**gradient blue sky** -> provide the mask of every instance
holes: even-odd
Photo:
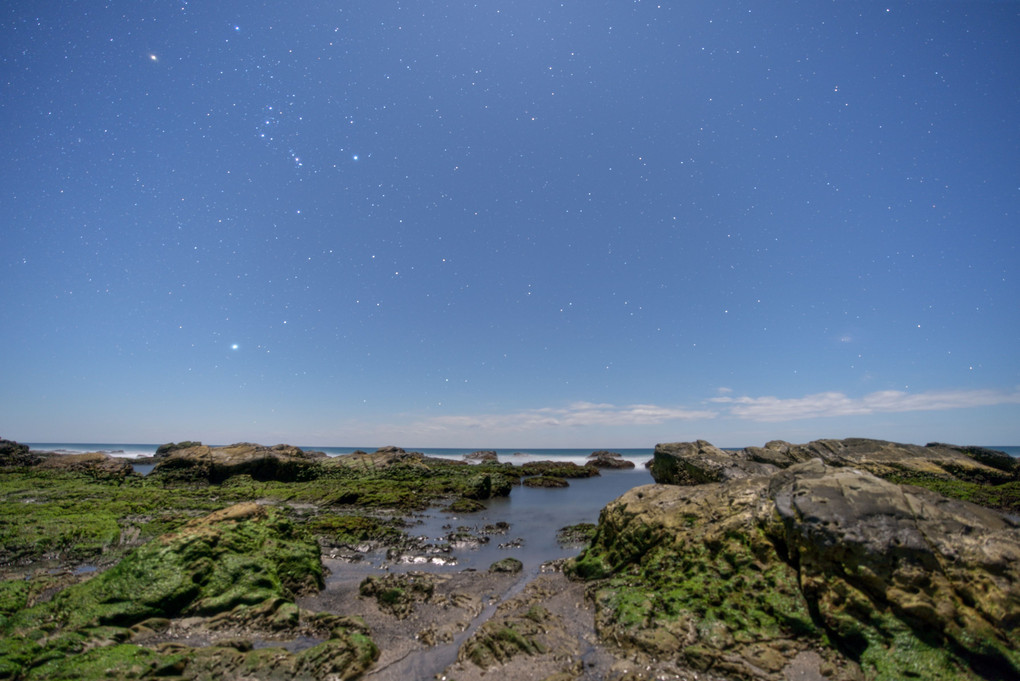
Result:
[[[916,442],[1020,444],[1020,4],[1013,2],[820,2],[478,1],[274,2],[8,2],[0,12],[0,436],[26,441],[160,442],[185,439],[324,445],[646,447],[660,441],[704,438],[724,446],[854,435]]]

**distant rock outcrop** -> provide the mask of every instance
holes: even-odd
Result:
[[[403,449],[395,446],[388,446],[377,449],[375,452],[369,453],[359,450],[347,455],[342,455],[334,458],[333,462],[340,465],[346,465],[372,469],[388,467],[397,464],[409,465],[418,464],[424,464],[426,457],[421,452],[407,452]]]
[[[0,467],[15,466],[33,466],[39,463],[42,459],[40,455],[30,452],[29,446],[13,441],[4,439],[0,439]]]
[[[569,573],[591,581],[600,638],[637,659],[673,659],[720,677],[777,681],[784,678],[899,679],[925,672],[931,679],[1020,678],[1020,524],[1016,517],[932,491],[939,488],[964,497],[980,489],[999,490],[998,500],[1017,487],[1015,464],[989,451],[974,456],[965,448],[943,445],[923,447],[872,440],[822,440],[802,445],[779,442],[729,453],[702,441],[657,446],[652,471],[659,484],[635,488],[605,508],[591,546],[568,567]],[[897,483],[901,477],[933,488]]]
[[[598,468],[615,469],[631,469],[635,468],[635,464],[631,461],[624,460],[622,455],[617,452],[613,452],[605,450],[598,450],[589,455],[587,464]]]
[[[496,452],[492,450],[482,450],[473,452],[464,456],[464,460],[481,462],[498,463],[498,456]]]
[[[103,452],[91,452],[89,453],[52,455],[43,459],[38,465],[39,469],[61,470],[81,473],[97,479],[120,479],[136,474],[130,461],[121,457],[114,457]]]
[[[245,474],[256,480],[296,481],[315,477],[318,473],[318,467],[327,456],[321,452],[306,452],[299,448],[283,444],[270,447],[249,443],[240,443],[222,447],[212,447],[200,445],[174,449],[165,454],[150,474],[157,478],[192,481],[203,480],[217,484],[234,475]]]

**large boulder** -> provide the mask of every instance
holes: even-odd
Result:
[[[306,452],[296,447],[281,444],[271,447],[248,443],[239,443],[223,447],[212,447],[200,445],[170,450],[157,464],[151,475],[168,480],[203,481],[218,483],[234,475],[245,474],[259,481],[277,480],[282,481],[294,481],[314,478],[318,474],[320,464],[327,458],[323,452]]]
[[[638,487],[604,508],[592,545],[567,567],[570,574],[590,581],[600,639],[637,659],[668,659],[727,678],[778,680],[786,678],[897,679],[919,675],[933,679],[1020,678],[1020,527],[1015,517],[911,485],[898,485],[850,463],[855,456],[869,466],[900,465],[889,446],[869,454],[859,441],[840,446],[832,442],[813,451],[828,450],[836,466],[815,457],[801,463],[781,460],[784,450],[796,459],[806,454],[796,446],[776,443],[763,449],[778,457],[761,475],[750,475],[745,467],[723,481],[692,485],[691,476],[677,478],[682,484]],[[721,461],[721,451],[693,442],[686,455],[709,453],[696,460]],[[943,463],[957,460],[940,446],[932,459]]]

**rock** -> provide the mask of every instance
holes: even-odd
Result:
[[[433,574],[421,572],[410,572],[402,574],[388,574],[380,576],[369,576],[360,583],[359,592],[362,597],[375,599],[380,609],[402,619],[409,617],[414,611],[417,604],[429,600],[433,595],[436,583],[441,577]]]
[[[600,472],[595,466],[591,465],[580,466],[575,463],[567,461],[534,461],[522,464],[519,468],[524,475],[542,475],[563,478],[583,478],[599,476]]]
[[[700,484],[725,481],[756,475],[769,475],[780,469],[817,458],[830,466],[859,468],[888,479],[894,478],[899,482],[929,479],[954,480],[984,484],[1000,484],[1020,481],[1020,463],[1003,453],[979,448],[963,448],[950,445],[931,444],[925,447],[863,438],[850,438],[841,440],[816,440],[800,446],[782,441],[771,441],[763,447],[748,447],[739,451],[724,451],[704,441],[657,444],[650,467],[655,481],[667,484]]]
[[[43,458],[37,454],[31,453],[28,446],[14,441],[4,439],[0,439],[0,467],[16,466],[20,467],[25,466],[33,466],[39,463]]]
[[[693,478],[732,468],[709,443],[689,443],[671,468],[685,485],[652,485],[633,489],[604,509],[590,547],[566,566],[568,574],[591,581],[599,638],[638,660],[680,659],[690,666],[729,678],[780,681],[809,662],[831,679],[900,679],[928,669],[936,679],[1020,678],[1020,525],[1007,515],[914,486],[894,484],[863,468],[924,470],[920,449],[875,441],[819,441],[808,446],[770,443],[763,449],[776,463],[736,459],[766,467],[760,475],[738,465],[739,475],[717,473],[727,481],[691,484]],[[950,461],[966,472],[983,471],[981,462],[961,463],[957,453],[941,445],[932,449],[931,465],[943,471]],[[809,453],[824,454],[833,464],[817,458],[797,463]],[[694,475],[689,474],[688,459],[699,464]]]
[[[533,477],[525,478],[522,483],[524,486],[536,488],[540,487],[545,488],[561,488],[568,487],[569,483],[565,479],[558,477],[546,475],[539,475]]]
[[[703,440],[693,442],[656,444],[650,468],[654,480],[659,483],[683,485],[694,485],[735,480],[758,475],[767,475],[778,470],[774,465],[750,460],[720,449]]]
[[[159,459],[164,458],[172,452],[181,449],[188,449],[195,447],[202,446],[202,442],[198,441],[183,441],[178,443],[173,443],[173,442],[160,445],[154,454],[154,458]]]
[[[540,579],[529,583],[522,594],[499,605],[494,616],[483,624],[461,647],[458,654],[458,661],[464,663],[469,662],[483,669],[489,669],[506,664],[519,657],[548,656],[561,664],[579,653],[579,642],[566,634],[567,627],[561,618],[542,605],[556,593],[549,588],[546,580]],[[529,678],[548,678],[547,673]]]
[[[488,569],[489,572],[502,573],[507,573],[516,574],[522,571],[523,567],[523,563],[515,558],[509,557],[493,562]]]
[[[594,466],[598,468],[619,469],[631,469],[635,468],[635,464],[622,458],[621,454],[604,450],[600,450],[592,453],[588,458],[589,461],[588,465]]]
[[[944,450],[948,449],[962,453],[982,464],[1012,474],[1015,479],[1020,469],[1020,460],[1004,452],[987,448],[974,446],[960,446],[938,443],[929,443],[925,447]]]
[[[1007,460],[990,454],[994,450],[980,450],[978,456],[985,456],[985,463],[968,453],[968,448],[934,444],[925,447],[864,438],[849,438],[840,440],[816,440],[803,445],[792,445],[788,443],[769,443],[766,448],[772,445],[783,451],[790,465],[816,458],[831,466],[847,466],[866,470],[880,477],[937,477],[947,480],[954,479],[973,482],[999,484],[1020,479],[1017,474],[1018,468],[1015,461],[1009,466],[1003,466]],[[992,466],[987,463],[992,461],[1003,467]]]
[[[480,512],[486,509],[485,505],[476,500],[467,498],[461,498],[456,500],[443,510],[452,513],[464,514]]]
[[[558,529],[556,537],[558,543],[562,545],[585,545],[590,542],[594,536],[597,529],[597,525],[590,523],[581,523]]]
[[[221,482],[235,475],[249,475],[252,479],[260,481],[276,480],[289,482],[312,479],[318,476],[321,464],[327,457],[321,452],[305,452],[299,448],[287,445],[277,445],[270,447],[249,443],[239,443],[224,447],[211,447],[199,445],[171,450],[163,456],[150,475],[164,480]]]
[[[323,575],[318,544],[281,512],[246,502],[188,522],[176,532],[161,536],[131,552],[114,567],[56,593],[50,600],[20,611],[15,621],[7,622],[0,646],[0,667],[8,672],[22,671],[41,678],[133,678],[168,675],[192,679],[249,678],[252,669],[262,670],[258,677],[305,679],[352,678],[364,672],[379,655],[363,624],[349,618],[303,611],[294,604],[296,596],[323,588]],[[294,655],[279,649],[252,648],[245,641],[279,637],[317,639],[321,642]],[[173,642],[175,635],[208,642],[205,648]]]
[[[483,451],[476,451],[464,456],[464,460],[483,462],[498,463],[498,456],[496,452],[491,450],[485,450]]]
[[[407,452],[401,448],[393,446],[387,446],[379,449],[372,453],[368,453],[358,450],[350,454],[338,456],[331,459],[330,463],[334,465],[342,465],[373,470],[382,469],[397,465],[419,466],[426,467],[430,459],[420,452]]]
[[[133,467],[130,461],[123,458],[114,457],[102,452],[94,452],[79,454],[58,454],[47,457],[38,464],[39,470],[58,470],[69,471],[86,475],[98,480],[118,480],[135,475]]]

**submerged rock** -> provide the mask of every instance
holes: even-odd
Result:
[[[703,442],[656,447],[656,480],[675,480],[681,484],[637,487],[604,509],[592,545],[566,567],[569,574],[591,581],[600,640],[641,659],[670,659],[728,678],[781,680],[812,659],[816,676],[834,679],[898,679],[919,674],[931,679],[1020,678],[1020,528],[1014,519],[990,509],[913,486],[895,484],[869,471],[953,469],[986,477],[995,469],[947,447],[917,448],[878,441],[821,441],[805,446],[771,443],[761,450],[730,454]]]

